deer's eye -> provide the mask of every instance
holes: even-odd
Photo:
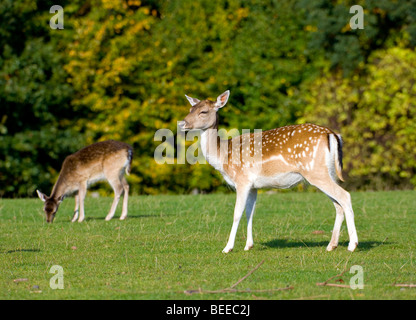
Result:
[[[207,111],[202,111],[201,110],[200,115],[203,114],[207,114],[209,112]]]

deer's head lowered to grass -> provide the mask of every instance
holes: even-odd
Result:
[[[358,243],[358,239],[355,226],[350,194],[338,185],[337,180],[343,181],[342,174],[342,140],[340,136],[328,128],[312,124],[291,125],[262,132],[259,140],[255,133],[232,138],[226,143],[221,143],[218,134],[218,110],[226,105],[230,92],[226,91],[214,101],[206,100],[200,100],[186,96],[192,106],[189,113],[178,125],[183,130],[201,130],[201,149],[207,161],[220,171],[227,183],[236,189],[237,196],[232,229],[228,242],[223,252],[230,252],[233,248],[237,230],[242,214],[245,208],[248,223],[247,230],[247,239],[245,250],[249,250],[253,246],[252,227],[253,216],[257,197],[257,189],[264,188],[289,188],[304,180],[315,186],[325,193],[333,202],[336,209],[336,217],[332,237],[326,250],[330,251],[337,247],[339,238],[340,230],[345,214],[350,240],[347,250],[354,251]],[[233,145],[238,145],[240,149],[237,155],[242,156],[243,161],[233,161]],[[223,151],[224,145],[229,151]],[[248,144],[241,143],[244,139]]]
[[[53,222],[55,215],[58,210],[60,203],[63,201],[64,195],[63,195],[56,199],[52,197],[54,196],[49,197],[43,193],[38,190],[37,189],[37,193],[40,199],[44,202],[44,205],[43,209],[46,215],[46,221],[49,223]]]
[[[86,195],[87,187],[93,183],[102,180],[107,180],[114,190],[115,195],[113,203],[109,212],[106,217],[107,222],[113,217],[118,203],[122,194],[124,193],[122,213],[120,219],[126,219],[127,213],[128,196],[129,186],[124,175],[125,173],[129,174],[132,160],[133,152],[132,147],[125,143],[112,140],[99,142],[86,147],[69,156],[64,160],[61,171],[57,180],[49,197],[38,190],[37,191],[39,197],[44,203],[44,211],[46,215],[46,221],[49,223],[53,221],[60,204],[66,195],[76,192],[79,192],[75,197],[75,210],[72,222],[76,221],[81,222],[84,220],[84,200]]]

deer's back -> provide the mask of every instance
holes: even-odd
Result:
[[[111,140],[99,142],[85,147],[74,153],[66,157],[62,166],[61,175],[65,175],[69,179],[72,175],[74,179],[94,179],[103,174],[107,166],[110,171],[112,166],[119,170],[128,165],[133,150],[131,146],[123,142]]]

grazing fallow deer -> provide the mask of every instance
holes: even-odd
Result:
[[[327,248],[329,252],[337,247],[342,223],[345,214],[350,241],[348,247],[348,251],[354,251],[358,243],[350,194],[337,184],[337,180],[343,181],[342,174],[342,142],[341,137],[328,128],[312,124],[291,125],[262,132],[238,136],[226,141],[220,139],[218,135],[218,116],[217,111],[227,103],[230,93],[226,91],[218,97],[215,102],[208,100],[200,100],[186,96],[192,106],[188,115],[178,124],[182,131],[195,130],[201,130],[201,148],[205,158],[216,169],[221,173],[228,184],[235,188],[237,194],[232,227],[228,242],[223,252],[228,253],[233,249],[236,233],[240,219],[245,208],[247,220],[247,239],[244,251],[253,248],[252,224],[257,196],[257,189],[264,188],[290,188],[304,179],[321,190],[333,201],[336,211],[336,218],[331,240]],[[242,161],[235,161],[235,145],[239,146],[238,152],[239,156],[243,156]],[[241,144],[241,140],[249,141],[249,145]]]
[[[132,147],[123,142],[108,140],[109,141],[98,142],[83,148],[75,153],[67,156],[63,163],[57,182],[55,184],[49,197],[37,190],[38,196],[44,203],[44,209],[48,223],[52,222],[60,204],[66,196],[74,192],[79,191],[75,198],[75,208],[72,222],[81,222],[85,219],[84,210],[84,201],[88,186],[95,182],[102,180],[107,180],[113,189],[115,194],[114,200],[110,210],[105,219],[107,221],[113,217],[117,206],[121,196],[124,193],[122,212],[120,220],[124,220],[127,215],[128,196],[129,186],[124,175],[130,173],[133,151]]]

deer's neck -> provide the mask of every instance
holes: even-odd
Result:
[[[50,197],[54,199],[57,199],[70,192],[68,185],[65,182],[65,178],[63,174],[61,173],[58,178],[58,179],[53,188]]]
[[[213,166],[217,170],[223,172],[223,164],[225,159],[228,155],[228,141],[222,141],[218,135],[217,125],[215,127],[205,130],[201,134],[201,146],[202,152],[205,158],[209,164]]]

